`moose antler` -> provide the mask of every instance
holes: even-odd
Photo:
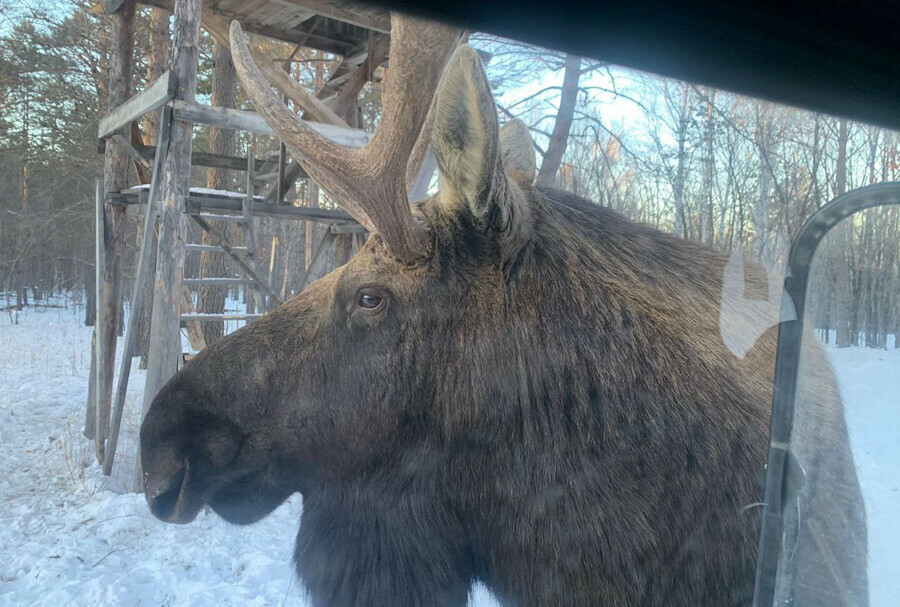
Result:
[[[405,263],[412,264],[429,253],[430,239],[424,228],[413,219],[407,194],[406,165],[424,123],[443,67],[460,34],[460,30],[394,13],[391,19],[390,77],[387,81],[381,123],[371,141],[362,149],[346,148],[324,137],[299,120],[278,98],[252,58],[248,41],[237,21],[231,23],[230,37],[233,60],[241,83],[257,110],[291,150],[307,171],[343,208],[369,230],[378,232],[393,256]]]

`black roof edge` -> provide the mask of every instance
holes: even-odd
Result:
[[[376,4],[477,30],[602,60],[607,62],[894,129],[900,129],[900,3],[896,0],[867,0],[853,3],[840,0],[723,1],[719,2],[643,0],[558,0],[538,2],[531,0],[376,0]]]

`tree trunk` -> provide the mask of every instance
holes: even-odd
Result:
[[[18,258],[15,263],[17,280],[15,284],[17,296],[17,304],[20,309],[28,304],[27,285],[28,254],[27,249],[28,238],[27,219],[29,215],[30,158],[30,102],[26,99],[24,106],[22,134],[21,199],[22,197],[18,248]]]
[[[84,264],[83,269],[83,276],[85,295],[85,318],[84,322],[85,326],[94,326],[95,322],[96,312],[95,295],[96,297],[96,287],[95,283],[96,275],[95,269],[93,265]]]
[[[189,321],[185,323],[191,349],[199,352],[207,346],[202,328],[203,325],[209,323],[202,323],[198,321]],[[183,285],[182,294],[181,311],[184,313],[191,313],[195,312],[195,308],[190,289],[187,285]]]
[[[707,105],[705,142],[706,154],[704,165],[704,189],[707,199],[707,203],[703,218],[703,224],[700,237],[705,238],[707,243],[712,247],[714,240],[714,199],[713,184],[715,172],[715,159],[714,150],[715,122],[714,104],[718,92],[714,89],[707,89],[708,98]]]
[[[218,43],[214,43],[214,60],[211,100],[213,106],[228,108],[236,108],[236,75],[229,48]],[[199,289],[197,309],[202,313],[224,313],[227,288],[205,286]],[[228,265],[222,251],[200,253],[200,277],[222,277],[227,275]],[[214,154],[234,155],[234,131],[228,129],[210,128],[210,152]],[[230,189],[230,178],[228,169],[210,168],[207,172],[207,188],[225,190]],[[224,322],[204,322],[202,328],[203,335],[207,344],[215,342],[224,335]],[[200,242],[209,245],[214,244],[213,239],[203,230]]]
[[[309,270],[313,254],[320,238],[318,223],[314,221],[306,221],[305,246],[305,254],[304,259],[305,271]],[[308,181],[306,195],[306,205],[315,208],[319,206],[319,196],[320,198],[319,186],[310,178]],[[323,53],[316,51],[315,59],[316,59],[315,69],[316,89],[317,93],[324,87],[324,72]],[[386,69],[384,78],[388,77],[388,73]],[[385,88],[383,84],[382,89],[382,95]]]
[[[675,217],[674,234],[679,237],[690,238],[689,228],[685,206],[685,199],[684,195],[686,187],[687,167],[687,143],[689,119],[690,91],[687,85],[683,83],[679,84],[680,93],[677,109],[676,141],[677,145],[676,165],[673,184],[673,196],[675,207]],[[665,94],[669,95],[667,87]]]
[[[852,255],[851,246],[851,232],[848,219],[835,227],[836,233],[835,245],[839,249],[835,257],[837,266],[835,274],[836,278],[835,290],[836,306],[836,326],[837,330],[836,343],[838,347],[847,347],[853,344],[852,309],[852,281],[850,259]],[[847,168],[847,145],[848,135],[847,122],[844,118],[839,121],[838,146],[838,152],[835,169],[836,173],[836,181],[835,194],[840,195],[846,192]]]
[[[102,393],[96,394],[101,432],[108,432],[118,330],[121,324],[123,291],[122,286],[122,277],[126,222],[125,205],[105,204],[104,243],[106,260],[102,304],[104,311],[102,327],[95,327],[104,342],[105,386]],[[113,22],[110,43],[108,109],[113,110],[126,101],[132,94],[132,71],[135,5],[133,0],[126,0],[111,18]],[[129,156],[116,140],[110,138],[107,142],[104,162],[103,189],[105,193],[118,192],[127,187]],[[130,140],[129,127],[125,126],[119,133],[126,141]],[[105,434],[99,438],[102,445],[106,438]]]
[[[769,116],[771,109],[767,102],[757,101],[757,115],[755,137],[761,163],[759,178],[759,199],[758,204],[753,206],[753,216],[756,232],[754,242],[754,254],[758,260],[762,261],[764,256],[766,242],[769,236],[769,209],[771,201],[772,178],[769,161],[770,148],[770,139],[772,128]]]
[[[581,67],[581,56],[567,54],[559,108],[552,133],[536,179],[536,184],[547,186],[552,185],[561,164],[567,145],[578,95],[578,89]]]

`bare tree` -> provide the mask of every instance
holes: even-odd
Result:
[[[581,70],[581,57],[576,55],[568,54],[566,58],[561,96],[553,130],[536,179],[537,185],[550,185],[554,181],[567,146],[579,90],[579,81]]]

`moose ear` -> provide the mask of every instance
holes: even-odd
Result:
[[[516,181],[520,186],[525,187],[532,185],[536,174],[536,160],[533,142],[529,131],[525,123],[518,119],[510,119],[500,130],[499,135],[501,156],[507,175]]]
[[[459,46],[448,63],[437,92],[432,140],[440,176],[441,204],[450,209],[459,210],[467,206],[480,228],[493,231],[503,238],[506,251],[517,249],[527,233],[530,215],[526,197],[516,181],[507,178],[501,155],[501,140],[494,101],[478,54],[471,46],[464,44]],[[513,163],[518,167],[522,161],[516,156]]]
[[[441,181],[441,201],[445,206],[454,207],[467,204],[477,219],[484,219],[489,211],[490,199],[495,179],[503,174],[499,166],[499,136],[495,107],[481,63],[476,51],[469,45],[461,44],[448,63],[438,88],[432,137]]]

